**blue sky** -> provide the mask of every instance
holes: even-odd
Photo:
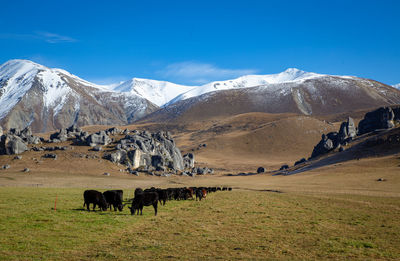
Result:
[[[361,76],[391,84],[400,83],[400,0],[360,1],[289,1],[255,1],[251,0],[239,1],[207,1],[165,1],[26,1],[2,0],[0,4],[1,8],[0,25],[0,64],[14,58],[33,60],[46,66],[62,68],[85,79],[100,83],[110,83],[137,77],[165,80],[185,84],[199,84],[214,80],[224,80],[246,74],[266,74],[280,72],[290,67],[320,73]]]

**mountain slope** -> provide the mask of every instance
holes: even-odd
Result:
[[[307,115],[324,115],[348,112],[375,107],[400,103],[400,91],[384,84],[371,80],[354,77],[343,77],[326,75],[306,79],[299,81],[271,84],[256,87],[246,88],[241,88],[211,92],[195,97],[179,101],[163,108],[145,117],[143,121],[168,121],[175,120],[180,121],[203,120],[215,117],[221,117],[251,112],[284,113],[297,113]]]
[[[145,99],[133,94],[122,94],[109,91],[105,87],[89,83],[60,69],[51,69],[27,60],[12,60],[0,66],[0,116],[1,124],[6,128],[23,128],[28,125],[32,126],[33,130],[43,132],[68,126],[75,123],[79,125],[102,124],[126,124],[140,118],[149,112],[154,111],[157,107]]]

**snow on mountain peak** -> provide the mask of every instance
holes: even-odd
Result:
[[[45,69],[45,67],[27,60],[15,60],[11,60],[7,62],[0,66],[0,119],[6,116],[9,111],[13,108],[26,92],[30,89],[35,78],[40,69]]]
[[[268,85],[292,82],[300,82],[309,79],[325,76],[325,75],[308,72],[303,71],[295,68],[290,68],[280,73],[275,74],[261,75],[250,75],[242,76],[238,78],[230,80],[222,81],[217,81],[213,82],[194,88],[191,90],[181,94],[172,100],[167,103],[167,105],[172,104],[176,102],[211,92],[222,90],[253,87],[260,86],[264,86],[268,87]]]
[[[138,78],[134,78],[119,85],[114,88],[115,91],[130,93],[135,94],[146,99],[150,101],[158,106],[162,106],[175,97],[182,93],[190,90],[196,88],[193,86],[187,86],[176,84],[170,82],[153,80]]]
[[[391,86],[400,90],[400,83],[398,84],[393,85]]]

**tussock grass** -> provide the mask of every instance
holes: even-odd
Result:
[[[142,216],[131,216],[128,208],[121,212],[88,212],[82,210],[83,201],[82,194],[84,189],[10,188],[0,188],[0,260],[95,260],[180,259],[184,260],[209,259],[235,260],[242,259],[262,260],[269,259],[400,259],[400,202],[397,198],[325,194],[275,193],[256,191],[245,191],[219,192],[211,194],[204,201],[173,201],[159,207],[159,215],[155,218],[152,207],[145,208]],[[57,211],[53,210],[56,194],[58,198]]]

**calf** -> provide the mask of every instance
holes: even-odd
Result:
[[[132,202],[132,206],[130,207],[131,215],[134,215],[136,210],[138,216],[139,212],[140,209],[140,215],[142,215],[142,211],[144,206],[148,206],[153,205],[153,207],[155,211],[155,217],[157,214],[157,209],[159,197],[158,198],[158,194],[159,193],[150,191],[148,192],[136,193],[136,190],[135,192],[135,197]]]
[[[109,205],[110,211],[113,205],[114,211],[116,211],[118,207],[119,212],[123,210],[123,191],[121,190],[107,190],[109,191],[105,191],[103,194],[106,200]]]
[[[84,201],[83,208],[86,205],[88,211],[90,211],[89,206],[90,203],[94,204],[93,205],[93,212],[95,209],[96,205],[98,205],[100,209],[101,210],[106,211],[108,207],[108,205],[104,196],[101,192],[94,190],[85,190],[83,196],[84,194]]]

